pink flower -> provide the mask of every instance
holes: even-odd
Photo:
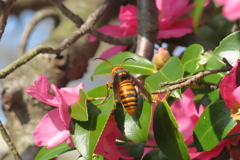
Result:
[[[83,82],[77,86],[73,88],[63,88],[59,89],[53,84],[50,85],[50,89],[49,87],[48,80],[45,76],[41,75],[35,80],[34,85],[27,88],[26,91],[27,93],[45,103],[59,108],[54,109],[46,114],[36,128],[34,132],[34,143],[38,146],[47,146],[48,149],[56,146],[60,144],[65,141],[71,146],[71,141],[69,129],[69,125],[71,118],[68,112],[69,106],[73,104],[78,100],[79,94],[79,89],[82,89],[84,86]],[[49,89],[54,93],[49,95]]]
[[[240,1],[238,0],[216,0],[216,2],[217,2],[222,5],[223,5],[223,9],[222,12],[223,14],[228,20],[233,21],[234,21],[240,18]]]
[[[238,105],[239,103],[240,105],[240,97],[238,96],[239,94],[239,86],[237,86],[237,75],[240,73],[238,73],[240,61],[239,60],[229,73],[228,75],[224,76],[220,83],[220,92],[224,100],[225,100],[226,106],[228,109],[232,109],[233,107]]]
[[[35,80],[35,85],[27,88],[26,92],[36,98],[45,103],[59,108],[54,109],[46,114],[36,128],[34,132],[34,143],[38,146],[47,146],[47,149],[49,149],[57,146],[63,142],[66,141],[70,146],[74,147],[70,135],[69,127],[71,118],[68,112],[68,108],[73,104],[79,99],[79,89],[84,89],[84,84],[82,83],[75,87],[71,88],[64,88],[58,89],[55,85],[51,84],[49,89],[48,79],[42,75]],[[128,159],[133,159],[133,157],[130,157],[128,152],[125,147],[117,146],[115,142],[117,138],[122,138],[123,136],[118,128],[113,116],[111,116],[108,121],[98,143],[95,149],[95,153],[103,156],[109,159],[114,160],[118,160],[119,158]],[[48,93],[50,89],[53,93],[53,95]]]
[[[181,0],[177,1],[173,0],[156,0],[156,4],[159,11],[159,26],[160,30],[157,36],[157,39],[164,39],[181,37],[187,34],[192,32],[192,18],[190,17],[180,19],[180,17],[192,8],[194,4],[189,4],[189,0]],[[137,16],[137,10],[136,6],[130,5],[121,6],[119,16],[119,20],[120,24],[119,26],[115,25],[107,25],[99,28],[98,31],[114,37],[125,37],[135,35],[137,35],[137,27],[138,23]],[[106,59],[120,52],[125,50],[128,46],[118,46],[118,45],[104,52],[101,57]],[[94,41],[96,39],[90,36],[90,41]]]
[[[193,142],[193,132],[194,128],[197,123],[200,116],[204,109],[204,107],[200,105],[199,112],[196,109],[196,107],[193,101],[194,95],[190,89],[188,89],[183,93],[182,98],[177,100],[171,105],[171,109],[175,117],[177,122],[178,122],[179,130],[183,135],[185,142],[185,143],[189,143]],[[191,159],[208,160],[215,157],[219,155],[225,147],[229,150],[232,156],[232,158],[238,154],[240,147],[236,146],[239,140],[239,138],[235,137],[237,138],[226,139],[221,141],[216,147],[209,151],[200,152],[196,152],[196,148],[188,148]],[[232,134],[240,131],[240,124],[237,124],[229,134]],[[147,144],[156,145],[156,143],[154,140],[150,140]],[[145,148],[144,153],[144,155],[151,150],[153,149],[151,148]]]
[[[119,160],[119,158],[126,159],[135,159],[129,155],[128,151],[125,147],[116,145],[116,139],[124,137],[120,131],[117,126],[117,124],[115,120],[113,114],[109,119],[101,136],[101,138],[99,141],[95,150],[95,153],[98,154],[102,155],[106,158],[110,160]]]

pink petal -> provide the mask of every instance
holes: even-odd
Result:
[[[125,6],[121,6],[120,8],[119,19],[120,23],[123,23],[125,21],[129,21],[138,19],[137,18],[137,10],[136,6],[132,5],[129,5],[129,4]]]
[[[115,37],[123,37],[123,33],[124,31],[120,26],[114,25],[105,25],[107,26],[100,27],[98,30],[98,31],[107,35],[109,35]]]
[[[90,42],[94,42],[98,39],[97,38],[90,34],[88,34],[89,38],[88,42],[89,41]]]
[[[220,83],[220,92],[222,96],[225,101],[226,105],[227,108],[230,109],[234,107],[235,103],[235,98],[233,96],[233,91],[237,88],[236,83],[236,76],[238,67],[240,63],[240,61],[238,61],[234,67],[232,69],[228,75],[224,76]]]
[[[234,90],[233,95],[234,99],[236,100],[239,105],[240,103],[240,87],[238,87]]]
[[[160,16],[169,19],[169,20],[173,18],[173,16],[178,15],[180,11],[181,13],[182,11],[182,10],[186,8],[189,2],[188,0],[174,1],[176,0],[158,0],[156,1],[157,5],[157,9],[158,8],[160,12]]]
[[[66,128],[64,124],[62,122],[61,118],[59,114],[59,109],[54,109],[46,114],[42,119],[36,128],[33,134],[34,136],[34,143],[38,146],[43,146],[47,145],[47,147],[48,149],[56,146],[60,144],[70,137],[70,135],[69,130],[66,130]]]
[[[189,152],[191,159],[207,160],[209,160],[219,155],[225,146],[225,143],[220,142],[215,148],[209,151],[200,152],[196,152],[196,150],[192,148],[193,149],[189,150],[191,152]]]
[[[240,9],[239,11],[240,5],[240,1],[238,0],[216,0],[218,3],[223,5],[223,11],[222,11],[224,16],[229,20],[232,21],[236,20],[240,18]]]
[[[192,89],[187,89],[182,95],[182,99],[175,100],[173,104],[171,105],[171,109],[179,125],[179,130],[183,135],[186,139],[187,138],[192,135],[193,131],[193,129],[195,125],[192,120],[192,116],[198,115],[195,105],[193,101],[194,95],[191,90]]]
[[[109,49],[102,53],[101,58],[107,59],[111,57],[120,52],[124,51],[128,46],[119,46],[117,45]]]
[[[122,154],[124,153],[126,154],[126,152],[121,153],[121,150],[118,150],[118,148],[115,141],[116,141],[117,135],[116,136],[116,131],[118,132],[119,128],[118,130],[117,124],[113,116],[111,116],[108,121],[103,132],[99,141],[96,147],[95,152],[97,154],[103,155],[105,158],[113,160],[119,160],[119,158],[126,159],[132,159],[134,158],[127,155]]]
[[[160,25],[160,31],[158,33],[157,38],[165,39],[170,38],[174,38],[181,37],[187,34],[192,33],[192,20],[189,16],[188,18],[182,19],[174,23],[170,26],[165,26],[167,25],[161,22],[159,25]]]
[[[36,85],[27,87],[25,91],[32,96],[37,99],[47,104],[54,106],[59,107],[60,103],[59,98],[52,95],[48,93],[49,87],[48,80],[45,76],[41,75],[34,81],[34,84]]]
[[[61,104],[59,109],[61,118],[65,124],[67,129],[68,129],[71,118],[69,114],[69,106],[70,106],[76,102],[79,98],[79,90],[84,88],[84,83],[80,83],[80,84],[72,88],[67,88],[69,87],[58,89],[57,89],[55,85],[51,85],[51,87],[54,93],[59,96],[61,100]]]

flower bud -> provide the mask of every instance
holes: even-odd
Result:
[[[158,68],[158,70],[161,69],[170,58],[171,57],[167,49],[163,47],[161,47],[154,56],[153,61],[153,63],[157,70]]]

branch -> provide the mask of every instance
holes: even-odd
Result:
[[[49,0],[54,4],[60,9],[63,14],[75,23],[77,28],[79,28],[84,22],[79,16],[75,14],[64,5],[61,0]]]
[[[0,122],[0,131],[3,138],[7,144],[14,156],[15,160],[22,160],[22,159],[17,150],[15,146],[7,132],[4,127],[1,121]]]
[[[197,73],[196,75],[192,76],[189,78],[183,78],[184,81],[179,84],[177,84],[174,82],[172,83],[177,85],[175,85],[171,86],[161,90],[156,91],[152,91],[152,94],[163,94],[168,93],[174,90],[184,88],[182,87],[188,86],[192,84],[198,80],[208,75],[215,74],[215,73],[224,72],[228,71],[232,69],[232,67],[226,60],[222,60],[226,63],[226,66],[224,66],[218,69],[206,71]],[[179,81],[178,79],[177,81]]]
[[[147,0],[139,0],[137,1],[138,13],[138,25],[137,46],[136,53],[142,56],[147,58],[147,59],[151,60],[153,56],[154,44],[156,41],[156,37],[159,29],[158,20],[158,10],[156,6],[156,2],[152,0],[151,1]]]
[[[45,9],[40,11],[35,14],[35,15],[31,20],[25,29],[21,38],[20,43],[18,49],[18,57],[22,56],[24,54],[29,37],[36,25],[42,20],[49,17],[53,17],[56,21],[59,20],[58,14],[54,10],[50,8],[51,9]]]
[[[39,54],[44,53],[54,54],[58,54],[69,47],[70,46],[74,43],[82,36],[89,32],[94,25],[103,14],[103,13],[110,4],[109,1],[105,1],[105,2],[101,4],[97,10],[89,16],[84,24],[70,36],[67,38],[61,43],[56,47],[48,46],[39,46],[25,54],[25,55],[16,60],[5,68],[1,70],[0,71],[0,78],[4,78],[19,67],[26,63]]]
[[[91,34],[94,36],[98,38],[98,39],[110,44],[117,45],[131,45],[135,44],[136,40],[137,40],[137,36],[131,36],[120,38],[113,37],[102,33],[97,31],[98,30],[93,30],[92,29]]]
[[[3,34],[7,23],[7,19],[13,5],[16,1],[17,0],[8,0],[7,3],[4,3],[2,0],[0,3],[0,7],[2,8],[0,8],[2,11],[0,13],[0,40]]]
[[[132,45],[136,42],[137,38],[136,36],[132,36],[120,38],[113,37],[102,33],[97,31],[98,30],[92,30],[91,33],[94,36],[98,38],[98,39],[110,44],[119,45]],[[76,15],[63,4],[62,1],[58,0],[51,0],[51,2],[57,6],[63,14],[76,24],[77,27],[80,27],[82,25],[83,21],[80,17]]]

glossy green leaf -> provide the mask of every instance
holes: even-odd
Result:
[[[221,41],[219,46],[215,49],[213,53],[219,60],[220,61],[225,57],[231,65],[234,65],[236,61],[240,58],[240,37],[240,31],[236,32],[235,32],[225,38]]]
[[[68,151],[74,150],[74,148],[73,148],[69,146],[68,146],[66,142],[63,142],[63,143],[55,147],[50,149],[46,149],[46,145],[44,148],[43,146],[41,150],[40,150],[35,158],[35,160],[46,160],[56,157],[61,154]]]
[[[202,46],[198,44],[194,44],[190,46],[185,50],[185,51],[182,57],[182,61],[181,59],[183,65],[184,71],[191,75],[196,72],[203,70],[203,64],[205,64],[206,63],[208,58],[207,59],[207,54],[203,55],[204,50]]]
[[[157,105],[154,115],[153,124],[154,137],[155,137],[158,147],[160,148],[164,155],[170,159],[185,160],[190,160],[187,147],[184,142],[184,139],[181,133],[178,129],[178,125],[175,118],[174,117],[170,108],[166,101],[162,102]]]
[[[122,143],[121,145],[127,148],[128,151],[131,157],[134,157],[135,160],[140,160],[144,152],[144,144],[142,143]]]
[[[135,142],[144,143],[147,141],[149,128],[150,128],[151,119],[152,109],[151,104],[149,103],[140,96],[138,98],[137,109],[136,113],[132,116],[128,115],[123,107],[120,103],[117,103],[116,109],[114,113],[115,113],[115,118],[121,131],[126,137],[127,138]]]
[[[103,131],[111,113],[113,109],[114,103],[113,95],[109,97],[106,102],[101,105],[96,106],[95,104],[99,102],[100,101],[94,101],[90,103],[87,104],[87,107],[89,115],[88,121],[84,122],[82,121],[72,120],[71,135],[74,143],[77,149],[83,156],[86,160],[91,159],[94,152],[96,146]],[[91,97],[104,97],[104,96],[106,92],[106,86],[104,85],[96,88],[88,92],[88,96]],[[110,89],[110,96],[113,93]]]
[[[236,61],[240,58],[240,42],[239,35],[240,37],[240,32],[235,32],[225,38],[221,41],[219,46],[215,49],[206,65],[206,70],[218,69],[219,68],[225,65],[222,61],[223,58],[226,58],[231,65],[234,65]],[[218,84],[219,82],[226,73],[224,72],[218,72],[220,73],[210,75],[205,77],[204,78],[205,81],[212,83]]]
[[[79,90],[79,95],[81,95],[78,101],[70,107],[70,116],[75,119],[81,121],[87,121],[88,119],[87,104],[86,105],[87,99],[87,93],[82,89]]]
[[[225,64],[217,58],[214,54],[210,54],[210,57],[206,65],[205,66],[206,70],[212,70],[220,68]],[[218,73],[209,75],[205,77],[204,76],[204,81],[211,83],[218,84],[222,78],[226,73],[224,72],[220,72]]]
[[[169,81],[168,82],[179,80],[178,79],[183,77],[183,74],[184,72],[182,64],[178,57],[172,56],[169,60],[158,72],[148,77],[147,77],[145,82],[148,83],[152,91],[159,90],[168,87],[168,86],[163,87],[161,88],[159,84],[163,82]],[[178,88],[177,90],[172,91],[171,96],[175,97],[176,98],[181,98],[181,92]]]
[[[216,101],[220,99],[220,94],[219,89],[216,89],[211,92],[206,94],[205,94],[203,98],[202,99],[202,104],[205,106],[211,105],[210,104],[215,102]]]
[[[145,58],[136,54],[129,52],[124,52],[117,54],[107,60],[115,67],[120,65],[125,59],[129,58],[133,58],[135,60],[127,60],[123,65],[124,68],[128,69],[128,71],[132,74],[150,75],[154,73],[156,70],[152,62]],[[97,75],[108,74],[110,74],[112,69],[111,65],[106,62],[103,62],[97,66],[92,76],[90,77],[93,77]]]
[[[223,100],[219,100],[207,107],[201,115],[199,120],[194,129],[195,141],[196,146],[198,146],[198,151],[202,151],[199,149],[201,148],[205,151],[211,150],[232,130],[237,123],[237,122],[230,117],[230,110],[226,109],[225,103]],[[209,143],[209,140],[211,140],[211,143]]]
[[[171,160],[165,156],[161,151],[162,150],[156,149],[152,149],[154,150],[149,151],[143,158],[142,160]]]

